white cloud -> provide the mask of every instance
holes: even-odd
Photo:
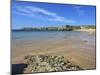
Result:
[[[23,15],[23,14],[26,15],[27,15],[41,19],[44,19],[50,21],[54,21],[68,23],[75,23],[76,21],[70,19],[66,19],[66,18],[58,15],[57,13],[51,12],[45,9],[33,6],[15,6],[16,12],[17,12]]]
[[[85,14],[85,10],[83,10],[83,7],[85,6],[79,6],[73,5],[74,8],[80,16],[84,15]]]
[[[42,8],[35,7],[29,6],[25,7],[29,9],[33,12],[39,13],[37,12],[39,12],[46,15],[51,16],[56,16],[56,14],[48,11]]]
[[[67,23],[75,23],[76,21],[68,19],[64,19],[66,18],[59,16],[61,17],[58,16],[56,17],[48,20],[53,21],[57,21]]]

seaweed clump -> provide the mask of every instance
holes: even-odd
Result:
[[[69,61],[64,59],[64,57],[62,56],[58,56],[44,55],[28,55],[30,56],[26,56],[25,58],[27,61],[27,63],[30,68],[32,73],[43,72],[56,72],[60,71],[58,72],[63,71],[72,71],[77,70],[81,70],[83,69],[78,66],[73,64]]]

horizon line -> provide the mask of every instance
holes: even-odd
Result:
[[[12,30],[17,29],[30,28],[41,28],[52,27],[56,27],[69,26],[74,26],[72,27],[79,26],[96,26],[96,24],[91,25],[93,24],[89,25],[91,24],[86,24],[84,25],[68,25],[56,26],[42,26],[38,27],[40,26],[36,27],[30,26],[32,27],[28,26],[30,27],[26,26],[28,27],[15,28],[12,28]]]

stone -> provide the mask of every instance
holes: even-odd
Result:
[[[77,70],[81,70],[81,68],[79,66],[75,65],[72,64],[69,60],[65,60],[63,56],[58,56],[44,55],[28,55],[30,56],[26,56],[25,59],[26,60],[28,65],[31,66],[31,70],[32,68],[31,72],[33,73],[40,72],[53,72],[64,71]]]

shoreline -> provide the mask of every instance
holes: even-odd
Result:
[[[89,32],[95,32],[97,30],[95,29],[78,29],[73,31],[78,31]]]
[[[96,29],[78,29],[73,31],[85,32],[86,32],[91,35],[95,35],[96,33]]]

